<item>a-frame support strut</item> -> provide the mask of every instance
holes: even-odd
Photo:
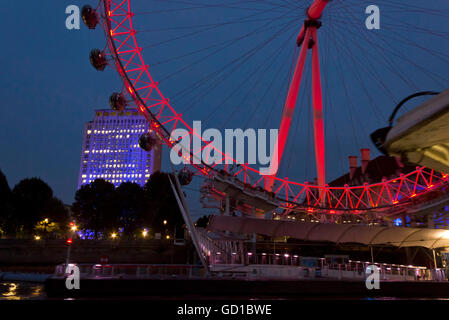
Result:
[[[324,129],[323,106],[322,91],[320,69],[319,54],[318,49],[317,28],[312,28],[312,40],[314,44],[312,48],[312,65],[313,99],[314,136],[316,165],[318,182],[319,187],[324,187],[326,182],[325,177],[325,142]]]
[[[312,84],[314,137],[315,147],[315,155],[318,183],[319,187],[324,187],[326,183],[325,172],[325,150],[323,104],[318,45],[317,29],[322,25],[318,20],[310,19],[305,22],[299,37],[301,48],[285,104],[279,129],[278,138],[275,147],[272,163],[269,173],[273,178],[276,174],[284,152],[297,100],[302,79],[303,72],[307,57],[308,50],[312,48]],[[272,189],[273,185],[274,179],[269,179],[268,189]],[[320,191],[321,203],[325,200]],[[315,2],[324,3],[328,1],[319,0]]]
[[[191,237],[197,253],[204,268],[206,272],[206,276],[209,272],[209,267],[204,257],[202,252],[201,247],[196,228],[192,220],[191,221],[191,216],[185,199],[184,194],[181,188],[181,185],[175,171],[174,171],[173,177],[176,182],[173,182],[169,174],[168,178],[174,194],[178,205]]]

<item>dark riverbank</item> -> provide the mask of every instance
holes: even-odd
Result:
[[[55,265],[0,265],[0,273],[20,273],[41,274],[53,274],[55,271]]]

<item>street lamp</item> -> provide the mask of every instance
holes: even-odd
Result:
[[[165,226],[167,224],[167,220],[164,220],[163,223]]]
[[[71,248],[73,241],[72,239],[77,229],[75,222],[74,223],[73,221],[69,223],[69,225],[71,233],[66,241],[67,247],[66,265],[67,267],[70,262]]]
[[[48,238],[47,232],[47,228],[49,223],[49,219],[47,218],[46,217],[43,221],[44,229],[44,233],[47,238]]]

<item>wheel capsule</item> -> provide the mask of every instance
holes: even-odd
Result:
[[[114,92],[110,97],[109,102],[112,110],[117,111],[122,111],[126,108],[127,102],[124,95],[122,93]]]
[[[189,185],[192,181],[193,177],[193,173],[189,170],[185,168],[178,173],[178,178],[181,185],[186,186],[184,185]]]
[[[145,151],[150,152],[156,145],[158,141],[158,140],[154,132],[152,131],[151,131],[141,135],[139,139],[139,147]]]
[[[108,63],[105,55],[104,52],[99,49],[93,49],[90,54],[90,61],[93,67],[98,71],[103,71],[106,67]]]
[[[91,6],[87,5],[84,5],[82,9],[82,18],[85,25],[90,29],[95,29],[98,23],[98,17],[96,11]]]

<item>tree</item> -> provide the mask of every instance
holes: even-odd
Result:
[[[209,217],[211,216],[203,216],[199,218],[196,222],[196,227],[201,228],[206,228],[208,224],[209,220]]]
[[[68,211],[64,205],[60,200],[53,196],[53,192],[49,185],[39,178],[31,178],[29,179],[24,179],[15,186],[11,193],[11,206],[10,213],[5,224],[5,229],[8,234],[23,237],[30,237],[37,232],[41,235],[50,236],[63,236],[66,230],[68,221]]]
[[[119,225],[123,230],[123,235],[129,238],[136,234],[136,231],[144,226],[145,214],[148,209],[145,199],[145,193],[141,186],[135,183],[125,182],[120,185],[116,190],[116,201],[119,212]]]
[[[12,210],[12,193],[6,178],[2,171],[0,169],[0,238],[7,233],[7,227],[6,222],[11,218]]]
[[[38,178],[33,178],[29,179],[24,179],[15,186],[12,191],[13,207],[14,205],[13,214],[8,222],[10,232],[16,231],[14,232],[21,236],[29,236],[33,234],[33,231],[36,224],[43,219],[50,204],[53,199],[53,191],[45,182]]]
[[[146,215],[146,221],[149,221],[151,227],[154,232],[169,235],[175,229],[173,228],[181,229],[184,224],[184,221],[174,194],[169,181],[167,173],[155,172],[157,173],[152,174],[149,180],[144,187],[149,209]]]
[[[55,197],[53,197],[48,203],[45,210],[45,215],[44,219],[49,219],[49,223],[52,224],[53,228],[48,230],[48,233],[52,233],[54,237],[58,237],[60,238],[65,236],[69,230],[69,213],[68,208],[64,205],[62,201]]]
[[[119,218],[120,214],[116,204],[116,193],[114,185],[102,179],[97,179],[90,184],[84,185],[76,192],[72,210],[77,223],[81,228],[91,230],[94,234],[95,239],[98,239],[99,233],[104,233],[108,231],[117,230],[119,223]]]

